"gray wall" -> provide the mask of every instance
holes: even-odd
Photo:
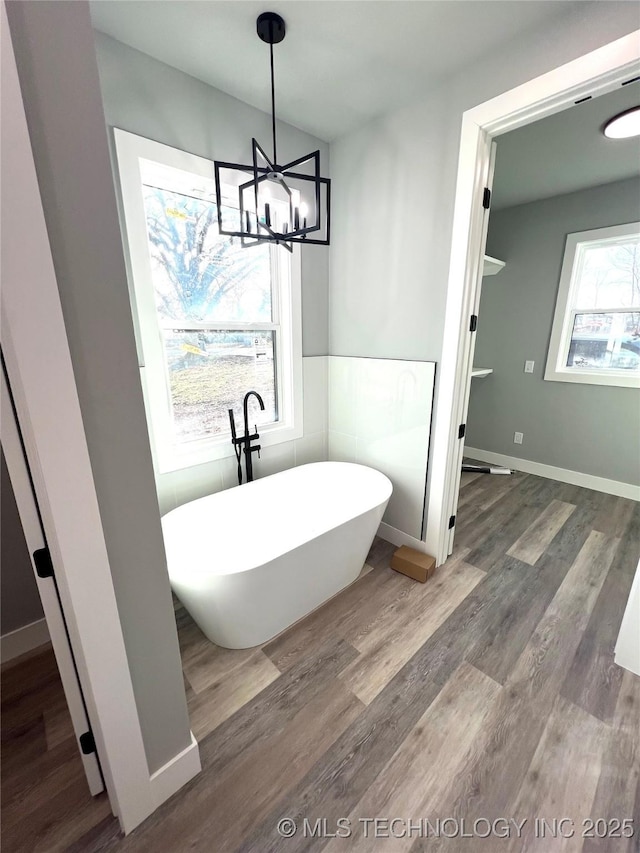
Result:
[[[137,359],[91,22],[87,2],[7,2],[9,19],[50,242],[123,633],[148,762],[152,772],[190,744],[187,710]]]
[[[504,270],[483,280],[474,363],[495,369],[487,379],[472,381],[466,442],[469,446],[623,482],[640,484],[640,393],[634,388],[547,381],[543,378],[566,239],[568,233],[637,221],[640,215],[640,180],[633,179],[509,208],[490,214],[487,253],[506,262]],[[535,374],[523,374],[524,360],[535,359]],[[516,430],[524,432],[523,446],[513,445],[513,434]]]
[[[102,33],[96,32],[95,38],[106,125],[120,128],[203,157],[236,162],[250,162],[252,136],[267,144],[271,137],[270,116]],[[328,248],[307,245],[302,253],[302,302],[303,354],[307,356],[328,354]],[[289,125],[278,122],[278,149],[284,162],[319,148],[323,175],[329,174],[329,145]]]
[[[0,519],[0,627],[2,634],[9,633],[44,617],[43,611],[16,503],[3,451],[0,455],[0,492],[1,498]]]
[[[426,91],[421,101],[387,114],[331,145],[333,209],[330,292],[330,354],[411,359],[441,360],[454,200],[462,113],[470,108],[636,29],[638,24],[634,3],[592,2],[570,7],[565,16],[522,37]],[[435,411],[439,401],[436,387]]]

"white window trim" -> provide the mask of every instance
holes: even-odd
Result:
[[[160,323],[156,311],[148,250],[140,158],[195,174],[213,182],[214,169],[212,161],[119,129],[113,128],[118,172],[123,233],[132,307],[145,405],[155,467],[159,474],[234,456],[230,432],[215,437],[197,440],[178,445],[172,440],[167,413],[169,409],[168,388]],[[284,248],[273,246],[272,258],[281,283],[274,305],[274,321],[281,326],[276,355],[279,420],[276,424],[259,426],[261,446],[267,447],[302,437],[302,340],[301,317],[301,270],[300,249],[296,245],[292,256]],[[221,323],[217,324],[222,330],[242,324]],[[265,328],[272,329],[272,324],[263,324]]]
[[[608,240],[615,241],[640,229],[640,222],[626,224],[573,233],[567,236],[544,378],[549,381],[554,381],[626,387],[640,388],[640,377],[620,369],[595,369],[567,367],[566,363],[570,345],[573,326],[573,319],[576,311],[573,307],[573,298],[577,284],[577,267],[575,260],[580,245],[585,243]],[[611,313],[602,308],[598,310],[602,313]]]

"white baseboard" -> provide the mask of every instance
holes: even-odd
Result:
[[[405,545],[423,553],[427,553],[425,542],[415,538],[384,522],[381,522],[377,532],[379,537],[399,547]]]
[[[640,487],[635,485],[544,464],[528,460],[465,446],[464,452],[465,456],[483,462],[499,464],[520,471],[618,496],[633,500],[640,501]]]
[[[150,776],[149,783],[151,797],[154,809],[158,807],[201,771],[201,764],[198,745],[193,733],[191,731],[191,742],[188,746]]]
[[[9,661],[43,645],[51,640],[45,619],[40,619],[4,635],[0,639],[0,656],[1,664]]]
[[[124,835],[128,835],[157,809],[160,805],[171,797],[201,771],[201,765],[198,745],[192,732],[190,732],[191,743],[161,767],[130,790],[127,800],[126,814],[122,813],[119,818]]]

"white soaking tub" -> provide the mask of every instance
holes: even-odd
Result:
[[[217,645],[232,649],[247,648],[266,642],[354,581],[360,572],[392,492],[392,484],[384,474],[362,465],[337,462],[308,464],[190,502],[166,514],[162,521],[171,587],[206,636]]]

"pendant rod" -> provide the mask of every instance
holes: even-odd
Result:
[[[272,118],[273,153],[273,163],[275,167],[277,164],[276,133],[275,104],[275,92],[274,73],[273,42],[270,45],[270,61],[271,83]],[[270,28],[273,34],[273,23],[271,23]]]

